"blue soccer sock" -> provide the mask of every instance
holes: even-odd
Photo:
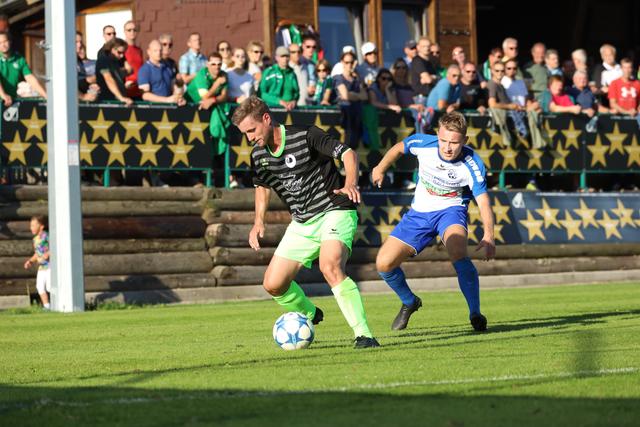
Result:
[[[453,265],[457,273],[458,277],[459,286],[467,302],[469,308],[470,316],[474,314],[480,314],[479,282],[479,276],[477,270],[469,257],[466,257],[453,263]]]
[[[398,296],[404,305],[410,306],[414,304],[416,300],[416,297],[411,290],[408,285],[403,271],[400,267],[396,267],[395,269],[389,272],[378,272],[379,275]]]

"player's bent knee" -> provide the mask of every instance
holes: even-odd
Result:
[[[330,284],[337,284],[342,281],[345,276],[345,274],[339,263],[327,262],[325,263],[320,263],[320,270],[324,277],[326,281]]]
[[[263,287],[267,293],[273,296],[280,296],[286,292],[288,283],[283,283],[282,279],[274,276],[269,270],[267,270],[263,279]]]

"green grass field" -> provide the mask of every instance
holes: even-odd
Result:
[[[640,426],[640,287],[638,283],[482,291],[483,311],[489,319],[489,332],[482,334],[473,333],[466,319],[466,305],[460,292],[421,293],[425,306],[415,315],[406,331],[391,332],[389,326],[400,305],[392,295],[365,295],[365,302],[372,327],[383,348],[353,351],[351,333],[332,298],[315,298],[325,312],[325,321],[316,328],[316,340],[308,350],[284,352],[271,339],[271,327],[281,310],[271,301],[104,310],[67,315],[29,311],[0,312],[0,425],[97,425],[334,426],[338,425],[521,426]]]

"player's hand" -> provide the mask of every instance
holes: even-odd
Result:
[[[492,239],[483,238],[479,243],[476,249],[476,252],[484,248],[485,254],[484,260],[489,260],[495,258],[496,253],[496,249],[494,240]]]
[[[361,199],[360,191],[358,186],[350,184],[347,184],[342,188],[334,190],[334,194],[343,194],[347,196],[350,200],[356,203],[360,203]]]
[[[377,166],[372,170],[371,178],[373,183],[375,187],[380,188],[382,187],[382,184],[385,176],[383,171]]]
[[[29,269],[32,265],[32,263],[30,259],[28,259],[24,264],[24,269]]]
[[[5,94],[2,98],[4,106],[8,107],[12,105],[13,101],[10,95],[6,94]]]
[[[264,224],[254,224],[249,234],[249,241],[250,247],[257,251],[260,249],[260,245],[258,239],[264,237],[265,228]]]

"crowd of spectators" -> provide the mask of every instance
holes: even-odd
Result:
[[[260,41],[250,41],[246,47],[233,46],[227,41],[218,41],[215,52],[202,53],[203,40],[198,32],[191,33],[177,62],[174,58],[174,38],[169,34],[163,34],[146,45],[146,56],[137,41],[138,27],[134,20],[124,23],[124,38],[117,37],[116,27],[108,25],[103,28],[104,43],[95,60],[88,59],[82,33],[77,32],[76,43],[79,98],[85,101],[119,101],[129,106],[138,100],[179,104],[196,103],[206,109],[229,103],[238,103],[255,93],[272,106],[291,110],[300,106],[334,106],[341,111],[347,144],[354,147],[362,141],[366,142],[366,130],[362,123],[363,108],[368,105],[398,113],[408,108],[415,117],[417,130],[422,131],[428,127],[435,111],[471,110],[481,114],[491,114],[498,127],[510,119],[521,136],[526,137],[535,125],[539,113],[557,112],[586,115],[597,119],[596,113],[606,112],[637,117],[639,112],[640,82],[632,61],[626,57],[618,61],[615,46],[603,44],[599,52],[600,60],[590,68],[585,49],[577,49],[563,62],[557,51],[540,42],[533,44],[529,55],[521,55],[517,39],[508,37],[477,64],[470,62],[463,47],[455,46],[449,53],[426,37],[407,41],[389,69],[380,67],[378,47],[369,41],[362,44],[359,54],[353,46],[344,46],[339,61],[333,65],[323,57],[320,37],[314,33],[302,35],[285,46],[278,46],[271,58]],[[6,106],[17,96],[46,96],[46,91],[32,74],[23,57],[11,49],[9,33],[0,32],[0,97]]]

